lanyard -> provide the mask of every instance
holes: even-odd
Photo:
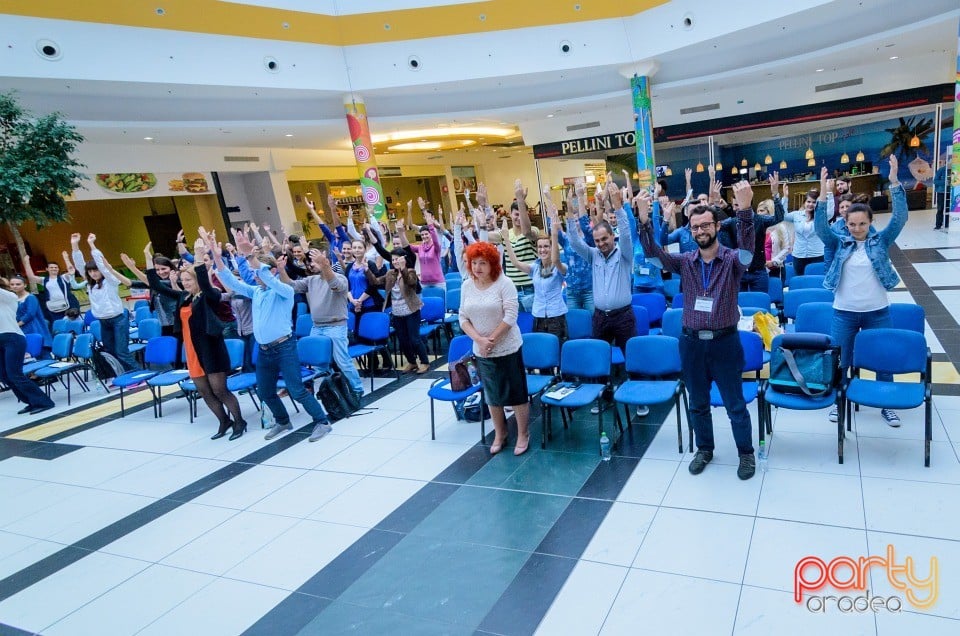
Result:
[[[714,261],[711,261],[708,268],[701,259],[701,269],[703,288],[704,294],[706,294],[712,272]]]

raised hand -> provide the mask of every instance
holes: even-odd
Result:
[[[676,204],[672,201],[668,201],[665,203],[661,204],[663,215],[665,220],[668,220],[674,216],[676,212]]]
[[[528,193],[528,189],[523,186],[520,179],[516,179],[514,185],[514,193],[516,198],[518,202],[525,201]]]
[[[132,269],[136,268],[136,262],[129,256],[125,253],[121,253],[120,256],[121,260],[126,267],[132,270]]]
[[[94,233],[90,233],[89,235],[88,233],[87,241],[91,248],[95,247],[96,236]]]
[[[205,239],[198,237],[194,244],[194,253],[198,255],[205,251],[206,245]]]
[[[711,164],[707,166],[709,179],[712,184],[716,179],[715,180],[716,174],[716,170],[714,165],[712,164]]]
[[[420,211],[424,211],[427,207],[426,202],[422,197],[418,196],[417,201],[418,207],[422,210]]]
[[[335,214],[337,209],[336,203],[336,199],[334,198],[332,194],[328,194],[327,199],[327,204],[330,212]]]
[[[508,218],[504,217],[501,224],[501,232],[503,235],[505,240],[509,233],[509,229]]]
[[[721,181],[717,180],[714,180],[711,186],[708,200],[709,202],[719,204],[721,198],[721,194],[723,186]]]
[[[769,183],[771,191],[771,195],[775,197],[779,195],[779,175],[777,171],[774,171],[768,178]]]
[[[742,180],[733,184],[733,191],[735,199],[738,203],[741,210],[746,210],[752,207],[753,190],[748,181]]]
[[[178,233],[176,238],[176,242],[179,243],[185,242],[185,234],[183,229],[180,229]]]
[[[576,178],[574,185],[574,192],[577,197],[582,197],[586,196],[586,186],[584,180],[581,178]]]
[[[277,268],[279,270],[284,270],[286,267],[288,259],[287,255],[281,255],[276,258]]]
[[[462,206],[459,210],[455,219],[455,225],[463,227],[466,223],[466,217],[465,212]]]
[[[148,242],[145,246],[143,252],[145,256],[146,256],[148,261],[151,259],[152,249],[152,242]]]
[[[889,155],[889,165],[890,169],[888,178],[890,183],[890,187],[896,187],[899,183],[898,173],[899,167],[898,157],[894,154]]]
[[[254,246],[245,233],[235,232],[234,238],[237,251],[243,256],[247,257],[252,255],[254,251]]]
[[[641,224],[645,224],[648,222],[652,201],[652,197],[650,193],[647,189],[641,189],[634,199],[638,210],[638,217]]]
[[[821,167],[820,182],[820,189],[819,200],[826,200],[829,185],[828,178],[829,172],[825,165]]]
[[[620,189],[613,180],[612,173],[608,173],[607,185],[606,189],[611,207],[615,210],[622,206],[622,195]]]
[[[690,184],[692,176],[693,170],[692,168],[685,168],[684,172],[685,178],[687,184]]]
[[[264,224],[262,227],[265,232],[270,233],[271,231],[271,226],[267,224]]]
[[[423,213],[425,224],[432,226],[435,225],[435,219],[433,215],[429,212],[423,210]]]
[[[478,189],[476,195],[478,205],[486,207],[488,200],[487,193],[487,189],[484,183],[478,183]]]

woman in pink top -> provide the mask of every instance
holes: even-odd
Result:
[[[417,199],[421,206],[426,224],[418,229],[422,243],[415,245],[409,245],[410,249],[417,255],[420,272],[421,287],[435,287],[445,289],[445,278],[441,265],[442,247],[435,226],[435,221],[433,215],[425,209],[425,204],[422,199]],[[398,226],[398,243],[401,248],[408,245],[402,222]],[[411,200],[408,204],[408,219],[410,216]]]

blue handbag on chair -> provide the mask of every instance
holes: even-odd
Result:
[[[771,350],[769,383],[775,390],[789,394],[801,394],[810,397],[822,397],[838,387],[840,382],[839,348],[833,345],[828,335],[812,333],[793,333],[783,335],[779,346]]]

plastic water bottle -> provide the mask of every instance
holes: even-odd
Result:
[[[602,432],[600,439],[600,443],[601,457],[603,461],[609,461],[611,458],[611,443],[605,432]]]
[[[260,416],[262,428],[267,429],[271,428],[275,425],[275,421],[271,411],[265,404],[261,404],[261,414]]]
[[[765,443],[765,440],[761,440],[759,443],[758,458],[758,462],[762,473],[768,471],[768,450]]]

